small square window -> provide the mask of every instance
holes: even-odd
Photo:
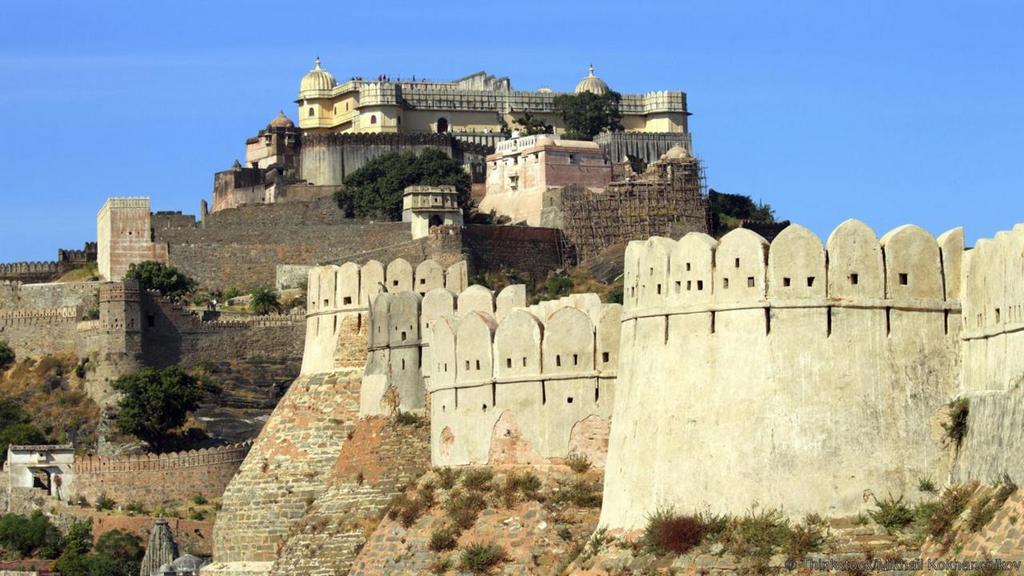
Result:
[[[348,296],[343,298],[343,304],[346,305],[351,305],[352,303],[352,297],[348,297]]]
[[[901,285],[907,285],[908,283],[908,274],[906,273],[899,273],[898,278],[900,286]]]
[[[602,352],[602,359],[603,363],[608,363],[610,358],[610,356],[609,352]]]
[[[567,397],[567,403],[572,404],[573,402],[573,397]]]
[[[747,280],[747,285],[750,289],[751,288],[755,287],[755,278],[753,277],[748,277]]]
[[[856,273],[850,273],[849,278],[851,285],[857,285],[859,280],[859,275]]]
[[[791,283],[791,279],[787,277],[784,277],[783,280],[783,286],[786,287],[790,287]]]
[[[809,287],[813,287],[815,279],[815,277],[807,277],[807,286]]]

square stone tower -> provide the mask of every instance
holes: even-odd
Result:
[[[403,201],[402,222],[412,222],[412,239],[426,237],[429,233],[430,228],[437,226],[463,226],[463,216],[462,211],[458,204],[458,197],[455,186],[445,186],[408,186],[403,193]]]
[[[118,281],[122,279],[130,264],[151,260],[167,264],[168,260],[168,252],[166,244],[153,242],[153,236],[150,205],[150,199],[145,197],[115,197],[107,200],[97,215],[97,255],[98,271],[103,278],[110,281]]]

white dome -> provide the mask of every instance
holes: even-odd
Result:
[[[313,91],[329,91],[335,87],[336,83],[334,77],[327,71],[321,68],[319,56],[315,61],[315,67],[302,78],[300,85],[300,96],[305,93]]]
[[[575,93],[589,92],[598,95],[602,95],[608,93],[609,91],[608,85],[602,80],[594,75],[594,68],[592,64],[589,69],[589,75],[579,82],[575,89]]]

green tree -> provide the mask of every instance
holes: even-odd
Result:
[[[522,117],[515,119],[515,123],[519,132],[523,135],[548,134],[553,133],[554,130],[552,125],[548,123],[542,118],[534,115],[529,112],[525,112]]]
[[[0,371],[14,362],[15,358],[15,354],[6,341],[0,341]]]
[[[144,551],[137,537],[121,530],[116,529],[100,535],[87,561],[91,576],[136,576],[139,572]]]
[[[250,310],[254,313],[260,315],[265,315],[281,311],[281,305],[276,291],[265,287],[261,287],[252,292],[250,304]]]
[[[173,298],[180,298],[195,291],[198,285],[195,280],[173,267],[154,261],[146,261],[138,264],[131,264],[126,274],[125,279],[138,281],[142,289],[155,290],[163,295]]]
[[[613,132],[622,130],[620,105],[621,95],[613,90],[601,95],[585,92],[577,94],[564,94],[554,97],[554,109],[561,117],[564,123],[566,131],[565,138],[580,140],[592,140],[594,136],[602,132]]]
[[[6,461],[8,445],[42,444],[47,442],[46,436],[35,426],[31,424],[31,418],[17,402],[12,399],[0,397],[0,466]]]
[[[745,195],[722,193],[711,189],[708,194],[709,206],[712,216],[712,226],[716,236],[720,236],[733,229],[742,221],[749,221],[767,223],[775,223],[775,211],[768,203],[756,202],[750,197]]]
[[[33,556],[47,558],[56,558],[60,553],[62,539],[59,530],[37,509],[30,515],[8,514],[0,517],[0,548],[17,552],[25,557]]]
[[[467,210],[471,205],[470,193],[471,183],[469,175],[460,164],[439,149],[429,148],[418,155],[413,152],[395,152],[384,154],[369,161],[362,167],[345,178],[344,189],[335,194],[335,201],[348,217],[373,218],[400,220],[402,208],[402,193],[406,187],[414,185],[427,185],[431,186],[452,185],[457,189],[459,206]]]
[[[146,368],[134,374],[124,376],[114,381],[113,388],[122,394],[118,407],[117,424],[122,432],[136,436],[158,450],[173,439],[168,437],[168,432],[183,425],[188,413],[196,409],[203,396],[203,390],[196,378],[176,365],[162,369]]]

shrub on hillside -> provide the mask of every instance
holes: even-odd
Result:
[[[0,370],[4,369],[14,362],[15,358],[15,354],[6,341],[0,341]]]
[[[122,395],[118,405],[117,425],[122,432],[136,436],[158,450],[174,439],[168,437],[168,432],[183,425],[188,413],[196,409],[203,396],[203,391],[197,379],[177,366],[158,369],[146,368],[134,374],[124,376],[114,381],[112,387]]]
[[[911,524],[914,520],[914,511],[904,503],[902,495],[897,498],[890,495],[881,501],[876,500],[876,509],[868,512],[869,515],[876,523],[890,531],[900,530]]]
[[[131,264],[125,276],[125,280],[136,280],[143,290],[155,290],[165,296],[177,299],[194,292],[198,285],[195,280],[173,267],[154,261],[147,261],[137,264]]]
[[[414,152],[386,153],[371,160],[345,178],[343,189],[335,194],[335,200],[347,217],[378,218],[396,221],[401,219],[403,190],[408,186],[419,185],[437,186],[450,185],[457,189],[459,206],[466,209],[471,206],[470,193],[471,183],[469,175],[459,163],[440,150],[431,148],[425,150],[418,155]]]
[[[429,549],[435,552],[439,552],[454,549],[457,543],[459,533],[457,528],[449,525],[445,525],[433,531],[430,536]]]
[[[477,543],[469,546],[463,550],[460,556],[459,566],[460,570],[468,571],[478,574],[482,574],[487,572],[492,568],[507,559],[507,553],[501,546],[493,544],[487,544]]]
[[[261,315],[267,315],[273,313],[279,313],[282,307],[276,291],[265,287],[260,287],[252,292],[250,303],[250,309],[254,314]]]
[[[20,445],[43,444],[49,440],[37,427],[30,423],[31,419],[20,404],[9,398],[0,398],[0,466],[6,461],[8,445]]]
[[[491,487],[490,483],[493,477],[493,473],[490,469],[484,468],[474,468],[465,472],[462,477],[462,484],[466,489],[484,492],[488,491]]]
[[[948,440],[959,450],[960,447],[967,434],[969,410],[969,400],[966,398],[959,398],[948,403],[948,421],[942,424]]]
[[[16,514],[8,514],[0,517],[0,548],[17,552],[25,557],[33,556],[47,558],[55,558],[60,554],[62,538],[59,530],[38,510],[27,516]]]
[[[483,497],[480,493],[473,491],[466,492],[458,491],[451,494],[448,501],[445,506],[445,510],[448,516],[456,526],[462,529],[469,529],[474,525],[480,512],[486,508],[486,503]]]
[[[592,464],[588,457],[584,454],[574,452],[569,454],[565,461],[566,465],[572,470],[577,473],[583,473],[590,469]]]
[[[650,552],[657,554],[683,554],[701,543],[704,535],[703,525],[698,518],[692,516],[675,514],[671,509],[661,509],[648,516],[642,540],[643,547]]]

